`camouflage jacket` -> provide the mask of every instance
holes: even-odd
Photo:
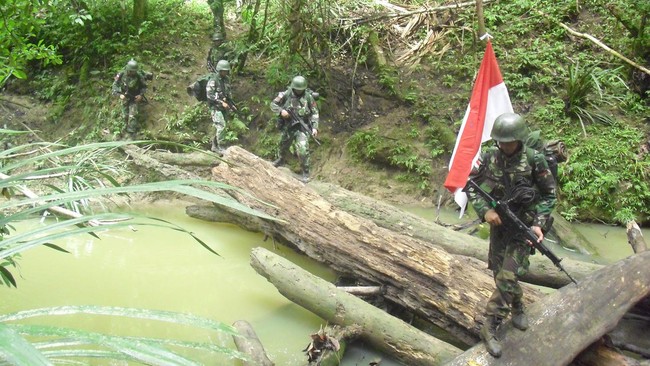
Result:
[[[237,61],[236,55],[232,48],[227,41],[218,46],[212,46],[209,50],[207,58],[207,65],[208,71],[213,72],[217,72],[216,67],[218,61],[222,60],[226,60],[231,64],[231,68],[235,68]]]
[[[532,188],[534,192],[534,198],[528,203],[515,202],[508,202],[511,209],[525,224],[543,227],[556,204],[556,184],[551,172],[543,155],[537,151],[527,147],[523,147],[512,156],[508,157],[494,146],[482,154],[479,160],[479,168],[472,171],[470,178],[474,179],[486,192],[490,193],[496,200],[505,200],[512,199],[519,187]],[[490,208],[487,201],[475,192],[469,192],[469,198],[471,203],[481,220]]]
[[[213,73],[210,78],[206,85],[206,93],[207,99],[209,106],[214,107],[218,109],[223,109],[222,104],[215,101],[227,101],[232,103],[232,91],[230,82],[230,78],[227,76],[222,76],[217,73]]]
[[[138,95],[143,95],[146,91],[147,87],[145,81],[145,77],[143,72],[139,71],[133,76],[130,76],[126,71],[122,71],[115,75],[113,86],[112,84],[112,93],[115,95],[124,94],[127,98],[132,99]]]
[[[283,109],[287,110],[291,109],[300,117],[314,129],[318,129],[319,123],[319,112],[317,104],[310,90],[306,89],[304,94],[300,97],[294,94],[291,88],[287,90],[279,93],[277,97],[271,102],[271,108],[273,112],[279,115]]]

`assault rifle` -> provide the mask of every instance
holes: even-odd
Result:
[[[312,137],[312,138],[320,147],[321,143],[312,135],[312,129],[301,117],[297,115],[293,108],[286,109],[290,116],[292,121],[291,125],[298,123],[307,134]]]
[[[563,267],[560,263],[562,259],[558,258],[543,242],[538,242],[538,238],[531,228],[529,227],[516,216],[509,207],[507,201],[503,201],[497,200],[484,190],[475,182],[471,178],[468,181],[468,190],[476,192],[486,200],[489,204],[499,215],[503,219],[505,224],[513,228],[518,232],[523,233],[525,238],[532,243],[532,246],[545,256],[549,258],[557,268],[566,274],[573,283],[578,284],[573,278]],[[552,222],[552,217],[550,217],[545,227],[550,229]]]

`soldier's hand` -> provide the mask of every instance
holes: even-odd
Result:
[[[289,117],[289,113],[285,110],[284,109],[280,112],[280,116],[284,119],[288,119]]]
[[[134,99],[135,99],[136,102],[140,102],[142,100],[142,96],[140,95],[136,95]]]
[[[537,226],[532,226],[531,229],[535,234],[538,238],[537,242],[539,243],[540,242],[543,240],[544,236],[543,232],[541,227]],[[527,243],[532,246],[533,243],[529,243],[531,242]]]
[[[120,99],[123,100],[126,98],[125,94],[120,94]]]
[[[498,226],[502,224],[502,222],[499,215],[498,214],[494,209],[490,209],[485,213],[484,218],[487,223],[494,226]]]
[[[316,137],[318,133],[318,130],[314,128],[312,130],[312,136]]]
[[[227,102],[223,101],[221,101],[222,107],[225,109],[230,109],[230,108]]]

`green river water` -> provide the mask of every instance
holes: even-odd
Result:
[[[329,281],[335,281],[335,274],[326,267],[287,248],[273,245],[271,240],[264,242],[262,234],[248,232],[232,225],[206,222],[188,217],[184,212],[184,201],[138,208],[139,212],[170,221],[194,233],[221,255],[217,257],[199,245],[189,235],[167,229],[140,226],[134,231],[124,229],[100,234],[100,241],[88,235],[74,237],[56,243],[72,253],[68,254],[41,247],[24,252],[19,262],[18,289],[0,288],[0,312],[5,313],[29,309],[67,305],[96,305],[154,309],[189,313],[229,324],[241,319],[251,323],[271,359],[279,366],[306,365],[306,357],[302,351],[309,342],[309,335],[326,323],[311,313],[287,300],[264,278],[256,273],[248,263],[251,248],[261,246],[283,256],[311,272]],[[210,341],[234,347],[230,338],[223,335],[162,323],[120,319],[106,316],[70,315],[32,319],[29,323],[48,324],[64,327],[75,327],[113,334],[180,338],[199,341]],[[580,225],[579,229],[597,246],[600,256],[592,258],[601,262],[615,261],[633,253],[626,241],[625,228],[599,225]],[[383,358],[382,366],[400,365],[361,345],[354,345],[347,353],[342,365],[366,365],[378,356]],[[200,356],[205,365],[235,365],[239,363],[214,354]],[[433,209],[405,208],[431,220],[437,215]],[[453,212],[444,212],[441,218],[444,222],[458,221]],[[560,256],[581,256],[556,247]],[[108,365],[97,360],[87,364]],[[40,225],[35,221],[19,226]],[[126,365],[115,361],[109,365]]]

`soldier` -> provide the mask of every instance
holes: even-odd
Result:
[[[543,154],[524,146],[528,130],[522,117],[513,113],[504,113],[496,118],[491,136],[496,142],[497,147],[488,150],[480,157],[479,168],[473,171],[471,177],[487,192],[498,200],[508,200],[510,209],[525,223],[529,225],[540,241],[543,239],[542,227],[544,227],[556,203],[555,181]],[[521,330],[528,329],[528,321],[522,300],[523,291],[518,282],[518,278],[525,274],[528,270],[531,247],[527,240],[514,234],[502,225],[501,216],[477,193],[469,189],[469,198],[478,216],[490,225],[490,244],[488,262],[488,268],[493,271],[496,287],[486,306],[486,322],[479,333],[489,353],[495,357],[500,357],[502,350],[496,333],[498,327],[512,310],[512,325]]]
[[[215,32],[212,37],[213,43],[208,53],[207,60],[207,68],[209,72],[217,72],[216,67],[217,63],[221,60],[225,60],[229,61],[232,67],[236,66],[235,61],[234,53],[229,44],[224,41],[224,37],[219,32]]]
[[[305,78],[301,76],[295,76],[292,81],[290,86],[285,92],[280,92],[276,98],[272,101],[271,106],[272,111],[278,115],[278,126],[282,133],[278,159],[272,163],[276,167],[284,164],[286,156],[292,143],[295,143],[295,148],[301,164],[302,174],[302,182],[309,182],[310,161],[309,146],[309,136],[316,137],[318,132],[319,118],[319,113],[317,105],[311,91],[307,90],[307,82]]]
[[[119,95],[122,103],[123,114],[127,133],[128,133],[130,138],[134,138],[139,128],[138,117],[138,104],[144,100],[144,95],[147,88],[145,80],[149,78],[147,74],[139,70],[138,63],[132,59],[126,65],[124,70],[120,72],[115,76],[112,88],[113,95]]]
[[[211,113],[211,117],[216,129],[215,137],[212,139],[211,150],[222,155],[223,151],[222,143],[223,139],[223,135],[226,125],[226,119],[228,117],[228,112],[235,112],[236,108],[233,101],[230,81],[229,77],[230,67],[229,61],[221,60],[216,63],[216,71],[208,81],[206,87],[206,94],[209,108]]]

